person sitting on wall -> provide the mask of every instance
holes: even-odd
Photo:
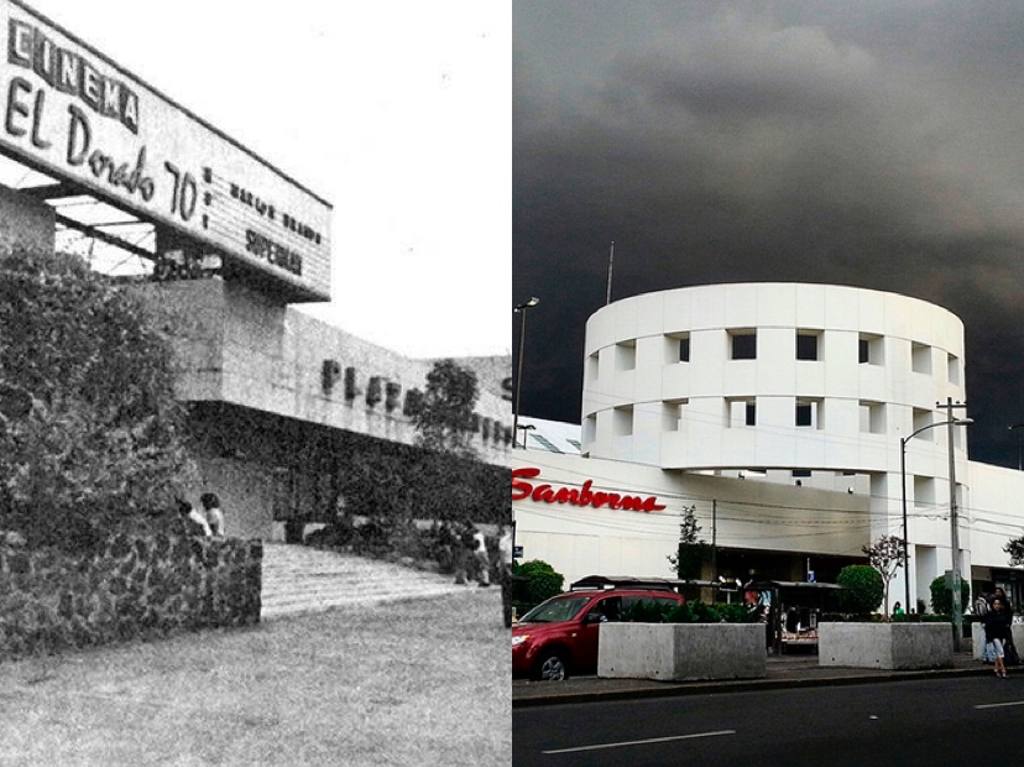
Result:
[[[218,497],[215,493],[207,492],[200,497],[200,501],[203,506],[207,520],[213,536],[224,537],[224,518],[220,506],[220,502]]]
[[[192,536],[212,537],[212,533],[211,529],[205,517],[201,514],[186,500],[178,498],[176,503],[185,535]]]

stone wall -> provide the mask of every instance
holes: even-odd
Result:
[[[160,534],[151,536],[118,535],[107,542],[98,554],[72,555],[53,550],[29,550],[0,543],[0,660],[31,654],[131,639],[156,637],[184,629],[255,624],[259,621],[261,580],[262,544],[255,540],[187,538]]]

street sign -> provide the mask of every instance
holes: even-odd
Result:
[[[513,546],[513,558],[523,558],[523,546],[519,545]]]

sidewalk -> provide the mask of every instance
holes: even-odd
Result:
[[[512,707],[518,707],[680,695],[702,694],[757,690],[872,683],[901,680],[939,678],[992,674],[992,668],[972,658],[972,653],[968,650],[954,655],[954,668],[942,669],[897,671],[842,667],[819,667],[817,655],[786,655],[781,657],[769,656],[767,663],[767,676],[763,679],[680,682],[667,682],[633,679],[602,679],[595,676],[582,676],[559,682],[539,682],[514,679],[512,687]],[[1010,669],[1010,674],[1024,674],[1024,668]]]

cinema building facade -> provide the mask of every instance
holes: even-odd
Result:
[[[0,186],[0,250],[21,247],[53,250],[56,229],[80,233],[90,245],[109,246],[140,261],[142,271],[133,286],[173,331],[179,369],[175,384],[179,399],[189,404],[200,479],[191,499],[208,490],[221,495],[229,535],[281,537],[286,519],[317,521],[331,518],[338,504],[337,483],[355,453],[370,446],[414,444],[416,435],[411,418],[433,361],[410,359],[360,339],[297,310],[295,305],[331,300],[331,204],[19,0],[0,0],[0,153],[22,181]],[[473,443],[482,461],[505,464],[511,441],[511,409],[497,372],[503,360],[485,359],[459,361],[483,372]]]
[[[820,284],[761,283],[710,285],[638,295],[606,305],[590,317],[586,325],[580,454],[516,449],[513,461],[513,508],[525,559],[546,559],[570,581],[589,574],[669,577],[684,507],[694,507],[704,541],[715,544],[716,558],[704,563],[704,577],[833,580],[843,565],[865,561],[861,548],[884,535],[903,535],[901,492],[901,438],[913,435],[905,449],[909,565],[892,584],[889,602],[904,601],[904,577],[909,577],[911,598],[929,603],[931,581],[952,567],[948,439],[953,439],[961,573],[977,590],[1002,585],[1019,605],[1023,572],[1009,567],[1003,545],[1024,532],[1024,473],[968,460],[964,426],[947,427],[946,403],[966,403],[963,322],[939,306],[895,293]],[[968,418],[969,411],[953,407],[954,419]]]

